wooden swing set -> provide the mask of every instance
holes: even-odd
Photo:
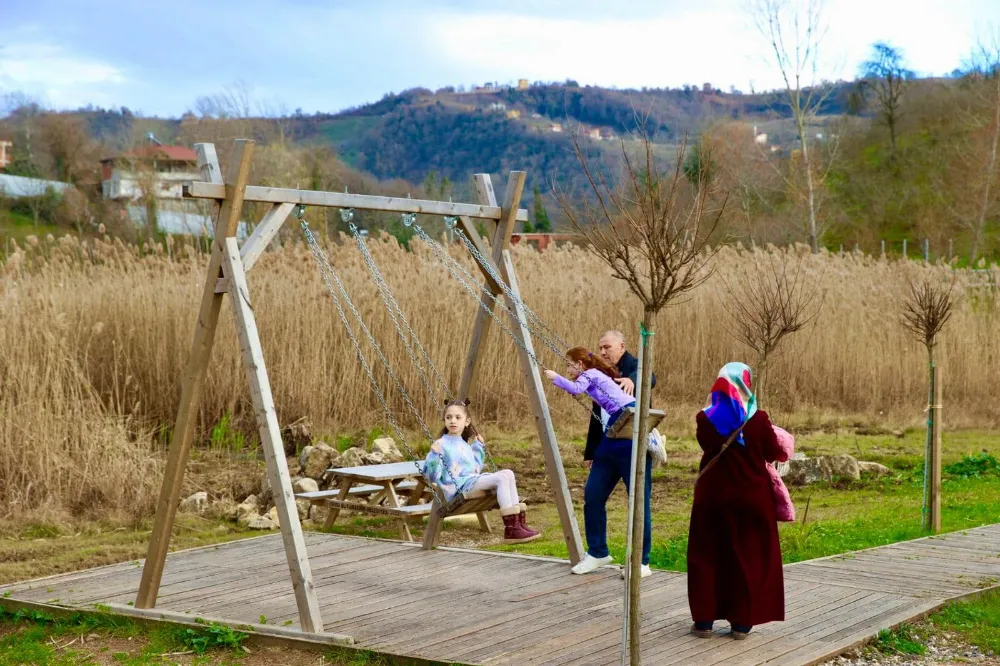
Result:
[[[522,302],[508,247],[516,221],[527,219],[527,212],[519,207],[527,174],[515,170],[509,175],[502,204],[498,204],[489,174],[474,175],[478,204],[473,204],[255,186],[248,185],[254,141],[237,139],[224,176],[213,143],[195,144],[203,180],[184,184],[184,197],[215,201],[217,214],[212,252],[189,357],[183,377],[180,402],[135,607],[148,610],[156,604],[194,432],[195,421],[223,301],[229,293],[267,469],[267,477],[273,494],[302,631],[323,632],[323,624],[291,481],[247,283],[247,274],[297,206],[311,206],[391,212],[407,215],[411,224],[418,214],[446,216],[460,232],[484,277],[476,317],[457,397],[466,398],[475,386],[480,350],[492,318],[514,338],[538,435],[571,562],[578,563],[584,552],[533,346],[530,309]],[[496,506],[494,497],[482,494],[460,495],[448,503],[435,499],[424,540],[424,548],[434,547],[444,516],[479,512]],[[264,202],[273,204],[241,248],[237,243],[236,233],[243,202]],[[488,249],[473,225],[472,219],[489,220],[492,234]],[[498,305],[510,315],[513,326],[508,329],[493,309]],[[315,241],[310,247],[318,258]],[[307,240],[312,238],[304,224]]]

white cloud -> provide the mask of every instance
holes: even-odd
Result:
[[[126,76],[119,68],[111,64],[71,53],[56,45],[43,42],[18,41],[7,43],[0,51],[0,90],[21,91],[45,101],[54,108],[72,108],[89,104],[114,104],[115,92],[128,83]]]
[[[782,87],[782,78],[772,63],[773,57],[740,0],[700,3],[695,10],[649,12],[644,17],[604,19],[575,12],[567,17],[518,15],[507,13],[471,14],[454,11],[438,13],[426,19],[427,43],[442,60],[471,81],[524,79],[556,81],[572,78],[580,82],[623,87],[657,87],[710,82],[725,90],[730,84],[747,91],[751,81],[757,90]],[[980,0],[827,0],[824,15],[828,28],[822,47],[817,79],[853,78],[873,41],[884,40],[902,48],[912,68],[923,74],[945,74],[957,66],[972,44],[975,17]]]

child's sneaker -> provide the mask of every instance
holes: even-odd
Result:
[[[571,569],[572,574],[585,574],[590,573],[607,564],[611,563],[613,559],[610,555],[602,558],[596,558],[587,553],[580,562]]]

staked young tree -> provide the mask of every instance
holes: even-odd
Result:
[[[607,175],[581,145],[580,135],[574,133],[573,144],[588,185],[584,192],[573,195],[561,190],[555,191],[556,200],[587,249],[611,269],[613,277],[626,283],[643,307],[643,326],[645,341],[642,349],[636,461],[645,461],[654,348],[652,335],[658,313],[671,303],[700,286],[711,274],[710,261],[715,251],[710,243],[725,213],[727,197],[717,189],[702,168],[692,181],[684,174],[686,139],[678,150],[673,168],[661,167],[645,119],[636,115],[635,142],[619,139],[619,173]],[[642,492],[633,492],[628,634],[631,664],[639,664],[641,617],[639,598],[644,505]],[[644,465],[637,464],[634,488],[644,488]],[[631,153],[637,142],[638,151]]]

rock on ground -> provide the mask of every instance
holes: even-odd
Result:
[[[397,447],[394,441],[390,436],[376,439],[372,442],[371,449],[372,454],[377,453],[381,453],[384,462],[389,463],[402,462],[404,457]]]
[[[860,480],[860,469],[857,461],[853,456],[846,454],[832,456],[827,456],[833,477],[844,479]]]
[[[813,458],[794,458],[789,461],[782,474],[786,483],[790,485],[804,485],[822,481],[830,481],[835,478],[855,480],[860,480],[861,471],[858,461],[852,456],[845,454],[830,456],[820,456]],[[779,468],[779,474],[783,470]]]
[[[276,530],[279,526],[276,520],[272,520],[269,516],[264,516],[256,515],[246,521],[246,527],[255,530]]]
[[[369,465],[373,465],[382,464],[387,462],[381,452],[375,451],[368,453],[363,453],[362,458],[364,464]]]
[[[204,490],[193,494],[180,502],[179,510],[183,512],[190,513],[203,514],[208,507],[208,494]]]
[[[790,485],[804,485],[823,480],[829,480],[832,476],[829,463],[825,457],[819,457],[794,460],[790,460],[786,471],[784,477],[785,482]]]
[[[351,447],[345,451],[340,455],[338,467],[352,467],[359,466],[364,464],[364,451],[357,447]]]
[[[319,491],[319,485],[317,481],[307,477],[296,480],[293,484],[293,490],[296,494],[300,493],[315,492]]]
[[[331,467],[341,466],[339,462],[341,457],[335,449],[329,445],[321,442],[314,446],[308,447],[303,452],[302,472],[306,476],[317,481],[322,479],[327,469]]]
[[[878,476],[889,475],[893,472],[890,468],[882,464],[876,462],[858,461],[859,470],[862,475],[873,475]]]

